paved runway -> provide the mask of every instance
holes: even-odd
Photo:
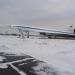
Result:
[[[0,54],[1,61],[0,59],[0,75],[12,75],[10,74],[15,75],[58,75],[58,73],[55,69],[51,67],[46,63],[37,59],[32,57],[28,55],[22,55],[10,54],[2,52]]]

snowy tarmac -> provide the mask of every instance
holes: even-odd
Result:
[[[75,59],[74,61],[75,57],[75,40],[71,40],[65,39],[67,40],[63,39],[26,39],[28,38],[24,39],[21,39],[16,37],[8,36],[0,36],[0,52],[12,53],[17,54],[26,54],[36,58],[37,59],[38,59],[47,63],[51,66],[58,70],[61,74],[59,75],[75,75]],[[0,56],[0,61],[3,59],[5,58],[1,58]]]

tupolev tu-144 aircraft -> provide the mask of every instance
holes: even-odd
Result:
[[[75,38],[75,33],[65,32],[61,31],[51,30],[44,29],[31,27],[18,25],[15,25],[15,28],[16,26],[19,30],[20,29],[25,32],[32,32],[30,31],[35,32],[41,33],[39,34],[42,35],[49,37],[47,38]]]

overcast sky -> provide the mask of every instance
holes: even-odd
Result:
[[[64,25],[75,24],[75,0],[0,0],[0,24],[25,24],[32,25],[32,24],[36,26],[41,26],[39,25],[44,26],[57,25],[61,25],[59,26]]]

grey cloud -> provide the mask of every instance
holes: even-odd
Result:
[[[42,26],[45,22],[45,24],[48,23],[49,25],[52,24],[69,24],[74,23],[75,17],[75,6],[74,2],[75,2],[74,0],[0,0],[0,23],[9,23],[24,24],[42,24]]]

